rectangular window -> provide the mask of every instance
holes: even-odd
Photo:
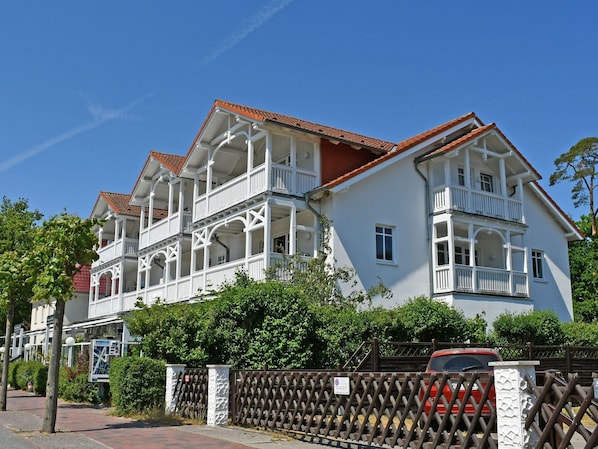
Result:
[[[458,173],[458,185],[461,186],[465,186],[465,172],[463,167],[458,167],[457,171]]]
[[[448,246],[446,242],[441,242],[437,244],[437,263],[439,266],[442,265],[446,265],[449,263],[449,259]]]
[[[288,253],[287,242],[287,238],[286,234],[281,236],[276,237],[273,239],[272,250],[273,252],[281,254],[286,254]]]
[[[466,265],[470,265],[470,252],[469,248],[466,248],[458,246],[456,247],[455,248],[455,263],[457,264]]]
[[[490,193],[494,192],[493,183],[493,179],[492,175],[484,173],[480,173],[480,187],[482,191],[490,192]]]
[[[532,250],[531,261],[532,259],[532,272],[533,278],[538,279],[544,279],[544,271],[543,267],[544,253],[538,250]]]
[[[394,260],[393,255],[393,228],[386,226],[375,226],[376,236],[376,259],[380,261],[387,261],[391,262]]]

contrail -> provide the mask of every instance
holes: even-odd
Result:
[[[260,10],[256,14],[250,18],[245,26],[236,32],[228,36],[222,43],[212,54],[203,60],[204,65],[211,62],[235,46],[252,32],[259,28],[278,12],[290,4],[294,0],[272,0]]]
[[[21,152],[6,160],[0,163],[0,173],[4,172],[16,165],[54,146],[87,131],[97,128],[110,120],[122,119],[126,118],[126,113],[133,108],[153,95],[150,93],[139,98],[127,105],[118,109],[111,110],[100,107],[96,105],[88,105],[88,109],[94,119],[87,123],[69,130],[57,136],[51,138],[26,150]]]

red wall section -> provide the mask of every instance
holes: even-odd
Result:
[[[322,184],[324,184],[373,160],[378,157],[366,149],[357,150],[346,144],[340,143],[337,145],[332,144],[328,139],[322,139],[320,145],[321,151]]]

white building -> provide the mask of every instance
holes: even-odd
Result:
[[[473,112],[397,144],[290,117],[217,100],[185,156],[151,152],[130,194],[100,193],[91,216],[104,219],[103,227],[97,229],[100,259],[92,265],[88,323],[118,320],[118,314],[133,308],[138,298],[148,305],[160,298],[167,302],[188,301],[232,278],[239,268],[258,280],[264,276],[263,270],[286,255],[315,256],[320,214],[332,221],[331,252],[339,265],[353,267],[364,290],[378,283],[378,278],[393,291],[393,300],[382,305],[392,307],[420,294],[453,304],[469,317],[483,312],[490,324],[499,313],[551,309],[563,320],[573,319],[567,243],[582,238],[580,231],[536,183],[540,176],[494,124],[484,125]]]

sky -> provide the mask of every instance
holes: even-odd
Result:
[[[47,217],[66,211],[88,218],[100,191],[130,193],[150,151],[185,155],[216,98],[283,114],[390,141],[397,142],[473,110],[484,123],[495,123],[543,177],[540,184],[574,220],[587,210],[573,207],[570,184],[548,185],[555,159],[583,137],[598,136],[598,2],[594,0],[556,1],[387,0],[248,0],[208,1],[187,0],[19,1],[0,0],[0,194],[14,201],[22,197]]]

